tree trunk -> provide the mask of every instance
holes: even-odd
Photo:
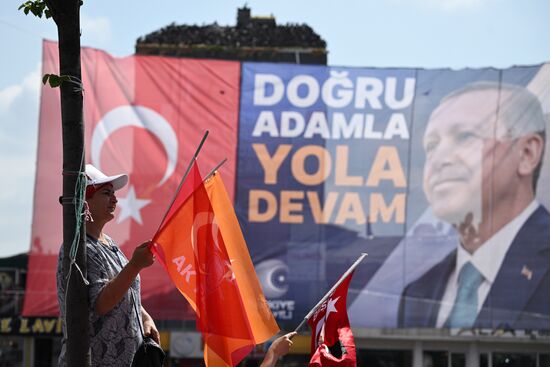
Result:
[[[61,91],[62,140],[63,144],[63,198],[70,198],[74,197],[78,200],[85,200],[75,191],[78,172],[84,172],[84,141],[83,98],[82,91],[74,89],[78,86],[70,82],[63,82],[60,87]],[[89,335],[89,318],[88,291],[77,269],[73,266],[71,275],[67,287],[65,318],[67,334],[66,356],[67,366],[72,367],[90,366]],[[60,71],[60,75],[67,75],[81,81],[80,38],[80,23],[79,18],[80,0],[51,0],[53,17],[58,27]],[[69,251],[76,234],[77,224],[76,215],[80,218],[81,213],[75,213],[75,205],[66,201],[63,206],[63,249],[64,253],[63,272],[65,280],[70,268],[70,262]],[[80,227],[80,239],[75,261],[86,277],[85,220]]]

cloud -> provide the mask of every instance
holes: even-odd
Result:
[[[32,212],[32,204],[35,169],[37,141],[39,95],[41,83],[41,64],[37,63],[36,67],[26,75],[21,76],[20,81],[16,84],[5,87],[0,87],[0,166],[6,172],[0,183],[0,231],[5,234],[0,240],[0,257],[27,251],[29,247]]]
[[[31,73],[24,77],[23,81],[23,85],[26,90],[32,93],[37,96],[39,95],[41,86],[41,78],[42,80],[41,71],[41,63],[39,62]]]
[[[2,189],[0,193],[0,203],[11,202],[11,200],[20,201],[21,199],[20,194],[23,192],[32,194],[32,187],[34,182],[35,168],[35,156],[30,151],[29,154],[16,156],[0,157],[0,166],[8,169],[10,173],[3,176]],[[22,185],[24,189],[22,191]]]
[[[0,90],[0,112],[4,112],[8,110],[19,95],[21,95],[23,88],[21,85],[12,85]]]
[[[38,63],[35,69],[27,75],[23,77],[22,81],[18,84],[8,86],[0,90],[0,113],[6,113],[12,106],[15,101],[21,96],[26,93],[31,94],[32,97],[38,96],[40,90],[41,68],[41,63]]]
[[[111,23],[109,19],[105,17],[100,17],[94,18],[81,14],[82,43],[89,46],[98,47],[106,46],[111,40],[112,33],[111,28]]]

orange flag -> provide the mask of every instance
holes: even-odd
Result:
[[[207,366],[214,367],[235,366],[252,350],[254,346],[267,340],[279,330],[263,294],[259,283],[234,211],[219,174],[215,175],[203,184],[196,164],[194,164],[173,205],[154,239],[155,245],[154,250],[178,289],[190,303],[197,315],[197,325],[203,335],[205,346],[204,358]]]

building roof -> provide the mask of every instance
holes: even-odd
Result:
[[[238,9],[237,26],[221,26],[216,23],[209,25],[181,25],[171,24],[138,39],[136,47],[144,44],[175,45],[204,45],[238,47],[288,47],[311,48],[326,48],[326,43],[312,28],[305,24],[295,24],[277,25],[274,17],[251,17],[249,8]]]

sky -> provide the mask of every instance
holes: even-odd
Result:
[[[169,0],[140,2],[127,0],[107,1],[84,1],[81,11],[82,45],[101,49],[120,57],[133,54],[136,39],[171,23],[201,25],[216,22],[221,25],[235,25],[237,8],[247,4],[254,16],[274,15],[278,24],[295,23],[307,23],[327,42],[328,64],[334,66],[449,68],[455,69],[487,67],[504,68],[516,65],[532,65],[550,61],[550,20],[550,1],[544,0],[281,0],[274,1],[260,0],[237,1],[231,0],[205,1]],[[1,0],[0,5],[0,166],[2,173],[0,183],[0,258],[29,251],[34,188],[38,119],[42,39],[57,40],[57,31],[53,21],[25,15],[17,9],[24,0]]]

